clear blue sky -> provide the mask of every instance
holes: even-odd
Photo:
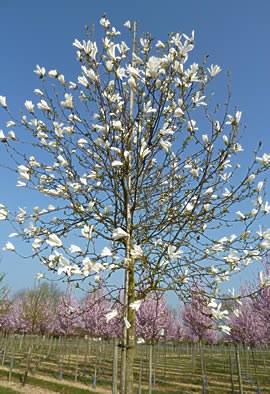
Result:
[[[66,74],[76,74],[75,48],[71,46],[75,38],[84,39],[84,25],[97,24],[101,16],[106,13],[112,24],[120,29],[126,20],[137,20],[141,31],[150,31],[157,39],[165,39],[169,31],[180,31],[189,34],[195,29],[196,49],[193,61],[198,63],[207,52],[210,56],[209,63],[219,64],[222,68],[224,77],[220,77],[216,96],[218,101],[224,102],[226,83],[225,73],[229,70],[232,75],[232,104],[243,111],[243,121],[248,126],[242,142],[247,150],[252,150],[259,139],[263,141],[266,152],[270,152],[269,100],[270,82],[270,25],[269,21],[270,9],[270,2],[266,0],[229,0],[225,1],[203,0],[184,1],[180,0],[138,0],[134,1],[114,0],[71,0],[48,0],[41,2],[30,0],[0,0],[0,95],[6,96],[14,111],[21,107],[25,100],[33,97],[32,90],[38,86],[37,79],[33,72],[36,64],[43,65],[49,69],[56,68]],[[32,285],[35,272],[39,271],[38,263],[19,261],[11,253],[3,254],[0,270],[6,273],[6,281],[14,290]],[[12,186],[14,180],[0,171],[1,179],[0,202],[23,206],[24,192]],[[5,245],[9,231],[5,225],[1,223],[0,245]]]

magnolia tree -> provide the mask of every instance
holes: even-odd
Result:
[[[36,97],[26,100],[20,116],[14,114],[6,97],[0,95],[0,102],[7,116],[6,130],[1,130],[2,147],[13,161],[18,177],[18,188],[27,188],[43,196],[39,202],[47,201],[44,207],[22,208],[12,213],[4,203],[0,207],[0,219],[9,221],[16,227],[15,234],[31,244],[33,257],[61,277],[87,286],[89,292],[94,291],[103,284],[111,298],[117,300],[119,278],[123,275],[123,317],[121,393],[132,392],[135,336],[135,312],[134,303],[152,291],[174,290],[183,299],[189,296],[193,282],[203,283],[216,298],[219,284],[258,258],[269,248],[270,231],[254,228],[254,222],[270,211],[268,203],[264,201],[265,182],[261,176],[270,166],[270,154],[256,152],[248,165],[240,169],[242,148],[238,141],[241,111],[229,112],[229,98],[223,111],[212,105],[211,83],[221,70],[220,66],[190,61],[194,44],[194,34],[171,33],[166,41],[155,40],[148,34],[140,36],[136,33],[136,24],[125,23],[126,33],[131,36],[125,42],[118,31],[105,16],[100,20],[103,37],[99,40],[89,33],[85,41],[75,40],[73,44],[77,50],[79,72],[70,83],[61,71],[38,66],[35,70],[41,84],[35,91]],[[18,253],[17,247],[9,240],[4,249]],[[234,233],[227,234],[233,224]]]

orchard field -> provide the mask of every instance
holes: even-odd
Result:
[[[102,340],[84,337],[58,337],[19,335],[9,335],[2,333],[0,338],[1,342],[0,379],[1,393],[50,393],[54,392],[70,394],[97,393],[111,393],[119,380],[121,347],[117,345],[116,340]],[[253,348],[236,347],[226,344],[213,345],[179,342],[166,342],[153,345],[149,344],[136,345],[135,372],[135,385],[136,393],[228,393],[238,393],[240,383],[244,393],[270,393],[270,347]],[[117,370],[117,380],[112,377],[116,375]]]

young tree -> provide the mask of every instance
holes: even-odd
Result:
[[[5,274],[0,274],[0,284],[2,285],[0,289],[0,327],[3,331],[7,328],[8,324],[8,320],[9,312],[11,305],[9,290],[7,286],[3,285],[3,281],[5,276]]]
[[[183,311],[183,319],[185,327],[185,333],[187,337],[193,341],[202,341],[204,338],[208,343],[213,343],[217,341],[217,337],[216,326],[214,321],[212,317],[212,313],[211,309],[207,304],[207,300],[205,296],[203,296],[202,290],[194,287],[194,291],[190,303],[185,303]]]
[[[58,299],[57,301],[56,295],[59,295],[59,290],[53,285],[49,286],[45,283],[32,289],[21,291],[17,293],[10,309],[10,317],[9,321],[10,327],[13,331],[26,332],[32,334],[39,334],[50,333],[54,331],[55,318]]]
[[[96,291],[96,292],[88,294],[84,300],[82,305],[81,312],[82,328],[90,335],[94,337],[110,337],[111,332],[110,328],[110,322],[115,319],[109,319],[108,321],[107,314],[111,311],[111,306],[109,302],[105,299],[104,292],[101,290]]]
[[[253,347],[265,343],[267,338],[267,326],[264,321],[262,317],[256,308],[255,308],[250,299],[244,299],[241,306],[235,310],[231,315],[228,323],[231,328],[231,331],[228,339],[234,343],[247,345]]]
[[[16,232],[32,245],[32,254],[51,270],[71,281],[86,283],[90,292],[104,284],[114,299],[119,290],[119,271],[125,275],[123,305],[123,324],[121,393],[132,393],[135,335],[135,311],[131,306],[138,299],[144,298],[152,291],[175,290],[181,298],[188,298],[194,282],[204,283],[217,296],[219,284],[244,267],[269,248],[269,231],[251,232],[255,220],[270,211],[268,204],[263,201],[264,181],[260,176],[270,166],[270,155],[256,152],[250,164],[241,171],[238,156],[243,149],[238,141],[241,112],[229,113],[229,98],[223,112],[211,105],[210,84],[221,70],[219,66],[189,61],[194,45],[194,35],[171,33],[166,41],[155,40],[148,34],[137,37],[136,26],[127,21],[124,26],[132,33],[130,43],[123,42],[118,30],[111,26],[107,17],[100,20],[104,33],[100,44],[88,33],[87,41],[74,40],[81,69],[75,82],[67,82],[62,72],[37,66],[35,71],[41,82],[41,88],[34,90],[39,100],[26,100],[21,118],[12,114],[6,97],[0,95],[0,102],[7,115],[7,132],[1,130],[2,145],[13,160],[19,177],[17,185],[41,193],[49,203],[43,208],[21,209],[17,212],[9,212],[5,204],[0,206],[0,219],[11,221],[17,228]],[[14,244],[8,241],[4,249],[16,252]],[[234,222],[234,234],[226,234]],[[51,88],[48,79],[54,80]]]
[[[79,305],[74,297],[71,286],[69,286],[65,294],[59,300],[56,311],[54,326],[54,332],[55,332],[61,335],[72,335],[76,332],[76,328],[80,327],[80,320],[81,322],[79,311]]]
[[[151,343],[154,343],[160,340],[174,335],[174,325],[173,316],[171,312],[168,307],[164,294],[160,295],[154,293],[150,293],[142,302],[136,314],[136,335]]]
[[[263,321],[264,322],[264,326],[266,329],[267,342],[269,342],[270,340],[270,286],[265,286],[256,293],[252,300],[254,308],[257,312]],[[260,274],[261,278],[259,278],[258,282],[264,281],[263,277],[266,276],[270,276],[270,267],[269,262],[265,264],[265,273]],[[258,283],[255,288],[255,289],[258,288]]]

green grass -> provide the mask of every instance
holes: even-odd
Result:
[[[1,385],[1,381],[0,384],[0,393],[3,394],[20,394],[20,392],[9,388],[3,387]]]

